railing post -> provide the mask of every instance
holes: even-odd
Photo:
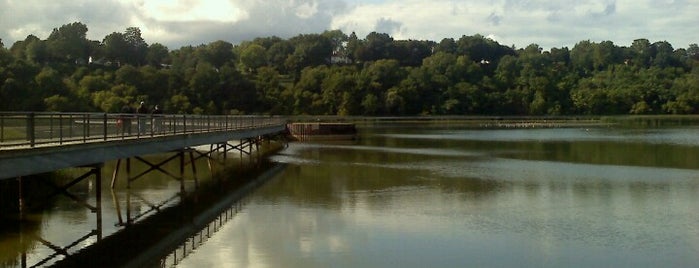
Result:
[[[53,124],[54,118],[54,114],[50,115],[49,124],[49,140],[53,140],[53,132],[54,132],[53,128],[54,122]]]
[[[186,116],[187,115],[183,114],[183,133],[186,133],[187,131],[187,123]]]
[[[35,145],[35,114],[34,112],[30,112],[27,116],[27,127],[26,132],[28,142],[29,140],[30,146],[32,149]]]
[[[136,113],[135,115],[135,119],[137,124],[136,135],[137,139],[140,139],[142,126],[141,125],[141,121],[140,114]]]
[[[171,134],[169,133],[175,134],[176,125],[172,122],[177,120],[175,118],[174,116],[166,116],[168,125],[167,126],[166,134]]]
[[[178,128],[178,116],[174,114],[173,114],[171,118],[170,117],[170,121],[172,132],[172,134],[177,134]]]
[[[200,133],[204,132],[205,127],[205,123],[207,119],[207,116],[205,116],[199,115],[198,118],[197,132]]]
[[[103,118],[103,129],[104,127],[103,134],[103,140],[106,141],[107,141],[108,129],[108,125],[107,120],[108,122],[108,117],[107,113],[104,113]]]
[[[4,142],[4,115],[0,115],[0,142]]]
[[[59,114],[59,144],[62,144],[63,142],[63,123],[62,114]]]
[[[73,130],[74,126],[73,125],[74,123],[73,114],[69,114],[69,134],[68,134],[70,138],[73,138],[74,136]]]
[[[87,138],[89,135],[89,114],[83,114],[83,143],[85,143],[87,142]]]

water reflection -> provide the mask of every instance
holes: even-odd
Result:
[[[364,129],[358,144],[293,144],[273,160],[290,164],[283,172],[252,195],[243,210],[222,230],[182,263],[182,267],[456,267],[472,266],[499,267],[525,266],[544,267],[685,267],[695,265],[699,259],[699,210],[694,209],[699,201],[698,146],[686,138],[694,129],[627,130],[623,129],[589,129],[492,130],[421,128],[414,127]]]
[[[70,267],[87,263],[97,266],[114,266],[130,261],[129,257],[143,253],[148,246],[177,228],[182,221],[187,221],[187,217],[207,208],[208,201],[226,194],[228,190],[234,189],[250,179],[249,175],[253,174],[263,163],[259,152],[255,152],[255,156],[245,157],[228,156],[228,160],[216,158],[209,162],[204,158],[186,162],[186,169],[181,169],[178,161],[163,164],[169,155],[153,155],[144,157],[151,165],[138,162],[130,164],[130,172],[112,173],[116,168],[117,162],[105,163],[101,170],[101,186],[96,178],[78,179],[88,169],[78,168],[61,171],[55,178],[40,175],[35,178],[23,178],[22,188],[15,180],[0,180],[0,248],[0,267],[28,267],[54,265]],[[143,262],[158,262],[161,252],[153,254]],[[209,191],[204,196],[198,196],[198,190],[204,184]],[[276,143],[260,147],[261,152],[275,149]],[[115,174],[114,189],[110,189],[108,178]],[[24,200],[26,209],[19,211],[18,200]],[[199,166],[199,173],[190,167],[193,163]],[[145,233],[143,226],[157,227]],[[154,167],[162,172],[146,172]],[[221,172],[226,176],[213,176]],[[182,203],[187,199],[191,203]]]

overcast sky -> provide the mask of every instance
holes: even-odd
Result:
[[[258,37],[278,36],[286,39],[300,34],[317,33],[332,29],[339,29],[348,34],[354,31],[360,39],[373,31],[390,34],[394,39],[414,39],[439,41],[444,38],[458,38],[464,35],[481,34],[508,46],[514,45],[519,49],[535,42],[547,50],[553,47],[573,47],[578,41],[587,40],[595,42],[610,40],[620,46],[629,46],[634,39],[646,38],[652,41],[668,41],[676,48],[686,48],[690,44],[699,42],[699,0],[296,0],[20,0],[0,0],[0,37],[7,48],[31,34],[43,39],[47,38],[52,29],[62,25],[78,21],[88,25],[88,39],[100,41],[111,32],[123,32],[129,26],[139,27],[146,42],[163,44],[174,50],[185,45],[205,44],[218,40],[224,40],[235,44]]]

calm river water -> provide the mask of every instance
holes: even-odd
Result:
[[[296,142],[271,157],[272,161],[282,164],[282,169],[229,211],[214,233],[178,262],[177,267],[582,267],[697,267],[699,259],[699,127],[689,126],[640,128],[608,126],[528,129],[486,129],[460,124],[433,124],[359,124],[360,139],[350,142]],[[34,225],[22,227],[28,235],[0,231],[0,266],[20,266],[18,241],[38,236],[64,247],[95,228],[95,215],[64,197],[55,202],[51,209],[34,215]],[[161,176],[143,180],[127,193],[122,190],[110,193],[105,178],[103,200],[102,233],[106,236],[120,229],[115,223],[126,221],[125,205],[133,207],[131,217],[157,204],[177,199],[180,183]],[[55,251],[35,241],[28,251],[27,262],[30,267]],[[96,239],[91,237],[74,247],[87,246]],[[91,184],[84,184],[85,192],[93,191]],[[185,187],[189,192],[194,185],[188,180]],[[114,163],[107,163],[107,170],[113,170]],[[125,188],[122,180],[117,188]]]
[[[456,125],[361,125],[361,137],[357,142],[335,143],[293,143],[271,160],[288,164],[283,171],[249,196],[241,210],[211,238],[180,263],[179,267],[691,267],[699,263],[699,129],[691,126],[663,128],[584,127],[537,129],[480,129]]]

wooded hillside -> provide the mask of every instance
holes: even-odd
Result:
[[[606,42],[579,41],[573,48],[555,48],[545,51],[534,43],[524,48],[507,47],[480,35],[464,36],[458,39],[446,38],[438,42],[422,40],[395,40],[387,34],[374,32],[361,39],[353,33],[348,35],[340,31],[298,35],[291,38],[263,37],[239,44],[220,41],[172,50],[159,43],[148,44],[137,27],[107,35],[100,41],[86,39],[87,25],[77,22],[55,28],[45,41],[32,35],[7,47],[0,43],[0,111],[94,111],[119,112],[123,105],[144,101],[152,106],[158,104],[168,113],[241,114],[384,115],[598,115],[621,114],[699,114],[699,46],[692,44],[685,48],[675,48],[669,42],[638,39],[627,46]]]

